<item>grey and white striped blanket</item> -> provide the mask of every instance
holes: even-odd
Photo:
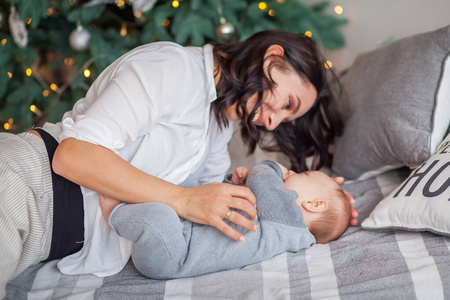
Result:
[[[336,241],[323,245],[319,244],[296,253],[285,253],[263,262],[240,269],[206,275],[198,277],[165,281],[151,280],[140,275],[130,262],[119,274],[105,278],[99,278],[92,275],[72,276],[63,275],[56,269],[56,261],[31,267],[7,286],[7,299],[427,299],[450,299],[450,238],[426,232],[415,232],[384,230],[380,231],[367,231],[358,226],[349,228],[345,234]],[[360,222],[366,218],[380,200],[397,186],[408,173],[405,169],[386,173],[371,179],[344,184],[344,188],[355,197]]]

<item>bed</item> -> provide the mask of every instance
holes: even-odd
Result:
[[[335,158],[328,173],[346,177],[343,188],[355,197],[360,225],[349,228],[338,240],[325,244],[319,244],[295,253],[284,253],[265,261],[239,269],[190,278],[163,281],[150,279],[140,275],[130,261],[119,274],[104,278],[91,275],[70,276],[61,274],[56,267],[56,261],[34,265],[7,285],[6,299],[450,299],[450,185],[450,59],[450,26],[436,31],[406,38],[359,56],[345,78],[345,87],[340,101],[346,124],[344,134],[337,139],[334,149]],[[265,158],[279,159],[259,150],[250,157],[242,157],[243,150],[237,134],[229,145],[234,165],[251,165]]]

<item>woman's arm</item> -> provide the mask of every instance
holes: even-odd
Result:
[[[150,202],[158,202],[165,203],[173,208],[179,216],[194,222],[213,226],[228,236],[236,240],[240,240],[241,234],[222,221],[231,207],[245,212],[252,218],[256,218],[256,211],[255,206],[256,200],[249,188],[222,183],[213,183],[192,188],[185,189],[139,170],[108,149],[88,142],[67,138],[62,141],[56,150],[53,160],[53,168],[56,173],[80,185],[104,195],[112,196],[117,199],[127,203]],[[231,215],[228,220],[249,230],[253,230],[254,223],[237,213]]]

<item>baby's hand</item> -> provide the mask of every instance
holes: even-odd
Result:
[[[244,185],[251,170],[250,168],[243,167],[240,167],[236,168],[232,176],[231,180],[234,184],[239,185]]]
[[[283,174],[283,181],[288,173],[288,169],[284,166],[277,162],[276,162],[281,169]]]

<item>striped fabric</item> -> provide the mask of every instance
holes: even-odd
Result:
[[[7,133],[0,133],[0,271],[0,300],[4,295],[4,287],[7,281],[18,275],[30,266],[48,257],[51,242],[53,202],[51,177],[49,161],[44,143],[40,138],[32,134],[26,133],[15,135]]]
[[[285,253],[266,261],[239,269],[196,277],[165,281],[152,280],[140,275],[130,261],[119,274],[101,279],[91,275],[70,276],[63,275],[58,271],[54,262],[32,266],[8,285],[6,299],[165,299],[307,299],[425,299],[450,299],[450,238],[426,232],[415,232],[384,230],[380,231],[367,231],[358,226],[349,228],[345,234],[336,241],[323,245],[315,245],[308,249],[293,253]],[[402,178],[409,174],[409,169],[387,173],[371,179],[349,183],[343,187],[355,197],[360,221],[367,217],[381,199],[401,182]]]

